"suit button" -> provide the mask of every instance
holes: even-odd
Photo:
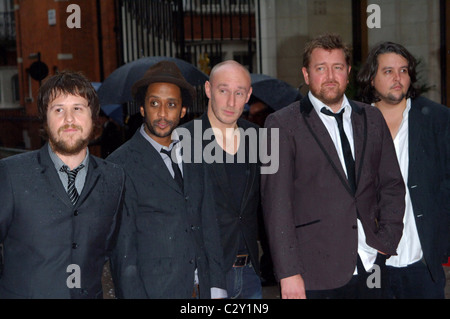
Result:
[[[76,243],[72,243],[72,249],[76,249],[78,246],[78,244]]]
[[[74,212],[74,216],[78,216],[78,214],[79,214],[77,210]]]
[[[357,230],[355,229],[357,229],[357,225],[353,225],[352,228],[353,229]]]

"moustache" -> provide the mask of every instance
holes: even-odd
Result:
[[[173,125],[174,122],[172,121],[167,120],[163,119],[158,119],[152,122],[154,123],[152,124],[157,125],[162,122],[167,125]]]
[[[82,132],[83,131],[82,127],[77,125],[71,124],[72,125],[67,124],[63,126],[58,129],[58,133],[60,133],[65,130],[70,129],[74,129],[78,130]]]
[[[332,84],[339,85],[339,82],[335,81],[329,81],[324,83],[323,82],[322,86],[327,86],[325,85]]]
[[[399,87],[403,88],[403,85],[400,83],[396,83],[389,88],[392,89],[398,86],[401,86]]]

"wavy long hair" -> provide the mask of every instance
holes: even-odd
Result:
[[[358,99],[363,102],[371,104],[380,101],[380,99],[375,89],[372,84],[372,82],[376,75],[379,67],[378,56],[387,53],[393,53],[403,56],[408,62],[408,75],[409,73],[411,83],[406,95],[406,98],[416,98],[420,93],[415,84],[417,81],[417,74],[416,70],[417,62],[413,55],[404,47],[398,43],[388,42],[383,42],[375,46],[370,52],[366,61],[361,68],[357,76],[357,82],[359,86],[359,90]]]

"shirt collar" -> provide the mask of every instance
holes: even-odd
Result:
[[[408,115],[411,108],[411,98],[407,98],[406,103],[406,107],[402,115],[403,119],[405,119],[407,115]],[[370,104],[373,106],[376,107],[375,102]]]
[[[179,136],[175,129],[174,131],[173,131],[171,136],[172,140],[171,144],[167,147],[160,144],[147,134],[145,130],[145,124],[142,124],[140,128],[140,132],[143,137],[160,153],[161,149],[165,149],[171,151],[175,144],[179,143]]]
[[[308,96],[314,108],[319,115],[321,110],[324,107],[329,110],[333,112],[334,112],[332,109],[317,98],[309,91]],[[343,101],[340,108],[337,113],[341,111],[341,110],[345,108],[346,112],[344,114],[350,115],[352,111],[352,108],[345,94],[344,93],[343,100]]]
[[[51,159],[54,164],[57,171],[59,172],[60,168],[65,165],[66,165],[52,149],[49,143],[48,144],[48,151]],[[83,164],[85,169],[88,166],[89,162],[89,148],[86,147],[86,155],[81,164]]]

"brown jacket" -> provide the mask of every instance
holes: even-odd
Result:
[[[395,255],[397,246],[402,234],[403,222],[405,189],[390,133],[381,113],[374,107],[350,101],[352,108],[352,122],[355,153],[355,165],[357,189],[354,195],[350,189],[333,143],[326,128],[313,108],[308,96],[270,115],[266,122],[270,137],[270,128],[279,128],[279,170],[274,174],[262,175],[262,200],[265,223],[269,239],[276,276],[280,279],[298,274],[302,275],[307,290],[331,289],[343,286],[350,280],[356,266],[358,241],[357,216],[361,219],[368,245],[389,255]]]

